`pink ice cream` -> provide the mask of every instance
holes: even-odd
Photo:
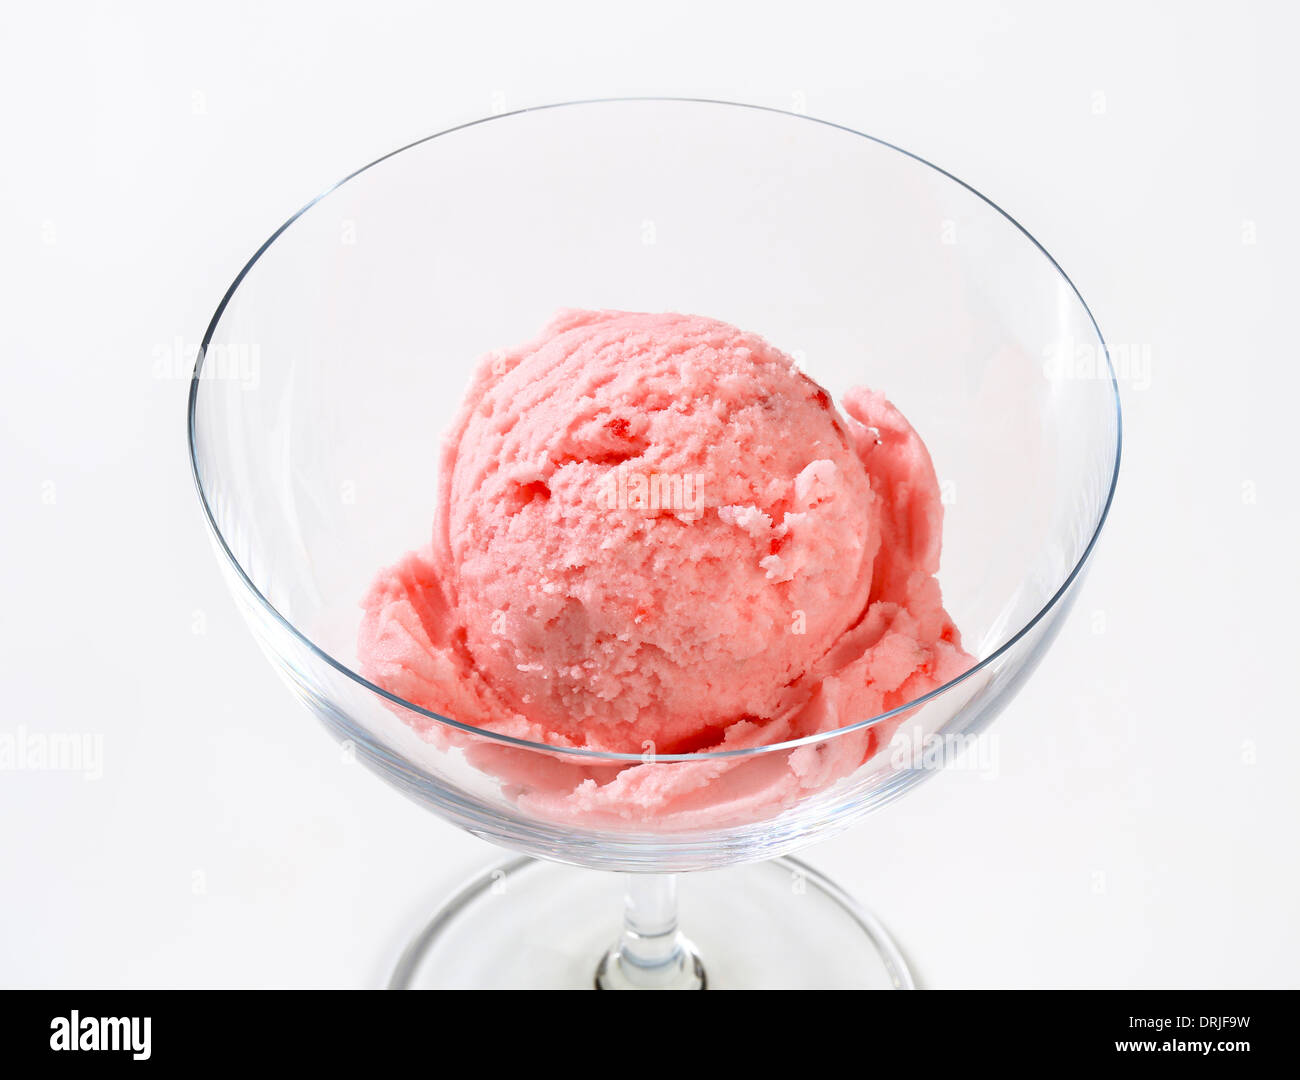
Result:
[[[754,747],[842,727],[906,703],[964,671],[972,663],[942,605],[937,581],[942,511],[934,469],[923,443],[896,409],[872,390],[850,390],[839,414],[827,393],[763,339],[712,319],[672,314],[565,311],[531,343],[484,357],[444,446],[432,544],[380,574],[366,599],[358,649],[363,675],[413,704],[480,728],[556,746],[651,754]],[[473,757],[517,797],[555,814],[582,812],[637,820],[741,805],[747,813],[780,807],[856,768],[888,737],[881,726],[762,761],[734,759],[589,767],[475,740]],[[403,716],[435,738],[448,738],[446,726],[408,711]]]

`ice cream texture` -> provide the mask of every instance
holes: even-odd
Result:
[[[844,774],[874,754],[897,724],[884,724],[769,758],[758,775],[734,776],[743,758],[657,763],[652,756],[762,746],[844,727],[910,702],[970,667],[937,583],[943,509],[930,454],[904,417],[880,393],[857,388],[842,395],[843,410],[788,357],[756,335],[699,315],[561,311],[533,342],[484,356],[443,448],[432,542],[380,573],[365,599],[358,648],[363,675],[412,704],[474,727],[553,746],[645,755],[645,761],[584,767],[476,739],[472,755],[518,796],[561,813],[565,808],[637,819],[731,803],[776,807]],[[415,711],[402,717],[434,739],[453,738],[452,729]]]

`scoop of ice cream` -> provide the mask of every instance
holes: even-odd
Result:
[[[737,717],[770,718],[780,711],[788,689],[862,616],[880,538],[880,509],[866,470],[827,394],[763,339],[712,319],[669,314],[565,312],[535,342],[496,355],[483,365],[446,444],[434,553],[470,658],[508,707],[572,741],[611,749],[677,752],[711,744]]]
[[[484,357],[444,446],[432,545],[381,574],[367,597],[358,650],[364,675],[410,702],[465,723],[557,746],[663,754],[762,745],[848,725],[912,700],[969,666],[936,585],[943,509],[928,452],[905,419],[881,395],[859,389],[844,396],[847,419],[791,359],[757,336],[709,318],[671,314],[564,311],[533,342]],[[535,754],[476,749],[488,768],[554,808],[609,809],[627,817],[709,802],[700,792],[743,791],[747,805],[783,800],[842,775],[879,747],[870,729],[830,750],[815,746],[761,764],[763,780],[739,781],[734,762],[538,770]]]

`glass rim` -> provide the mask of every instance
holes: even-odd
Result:
[[[796,749],[869,728],[933,701],[985,670],[1010,651],[1060,602],[1080,575],[1093,552],[1114,500],[1122,453],[1122,413],[1118,382],[1107,344],[1096,319],[1080,291],[1053,256],[1017,219],[977,189],[924,157],[875,136],[838,123],[770,106],[700,97],[651,95],[581,99],[526,107],[455,125],[411,142],[378,157],[325,188],[280,225],[241,268],[219,302],[202,339],[191,378],[187,415],[187,432],[191,472],[208,527],[228,563],[261,609],[314,655],[353,683],[402,709],[479,738],[556,757],[575,757],[588,761],[632,764],[701,761],[748,757]],[[233,552],[217,524],[200,476],[196,442],[196,412],[205,355],[227,306],[252,267],[293,223],[338,189],[382,162],[443,136],[484,124],[553,109],[636,102],[696,104],[746,109],[821,125],[864,139],[910,158],[970,192],[1010,223],[1038,250],[1076,297],[1100,343],[1109,374],[1116,425],[1113,468],[1103,506],[1085,548],[1058,588],[1031,618],[993,652],[944,684],[899,706],[869,718],[796,739],[745,748],[667,754],[606,751],[544,743],[498,733],[433,712],[380,687],[325,651],[283,614],[262,594]]]

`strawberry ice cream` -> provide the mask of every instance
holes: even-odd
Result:
[[[750,810],[774,809],[853,770],[881,746],[887,724],[767,759],[738,778],[743,758],[654,763],[653,755],[760,746],[842,727],[907,703],[961,673],[972,663],[942,605],[937,581],[942,510],[934,469],[922,441],[893,406],[870,390],[850,390],[839,413],[828,394],[764,339],[713,319],[673,314],[565,311],[531,343],[484,357],[444,447],[432,543],[381,573],[366,598],[358,649],[363,675],[413,704],[476,727],[553,746],[646,755],[646,762],[589,767],[473,739],[472,757],[515,795],[551,812],[599,813],[636,821],[741,803]],[[447,739],[451,729],[417,713],[402,714],[431,738]]]

